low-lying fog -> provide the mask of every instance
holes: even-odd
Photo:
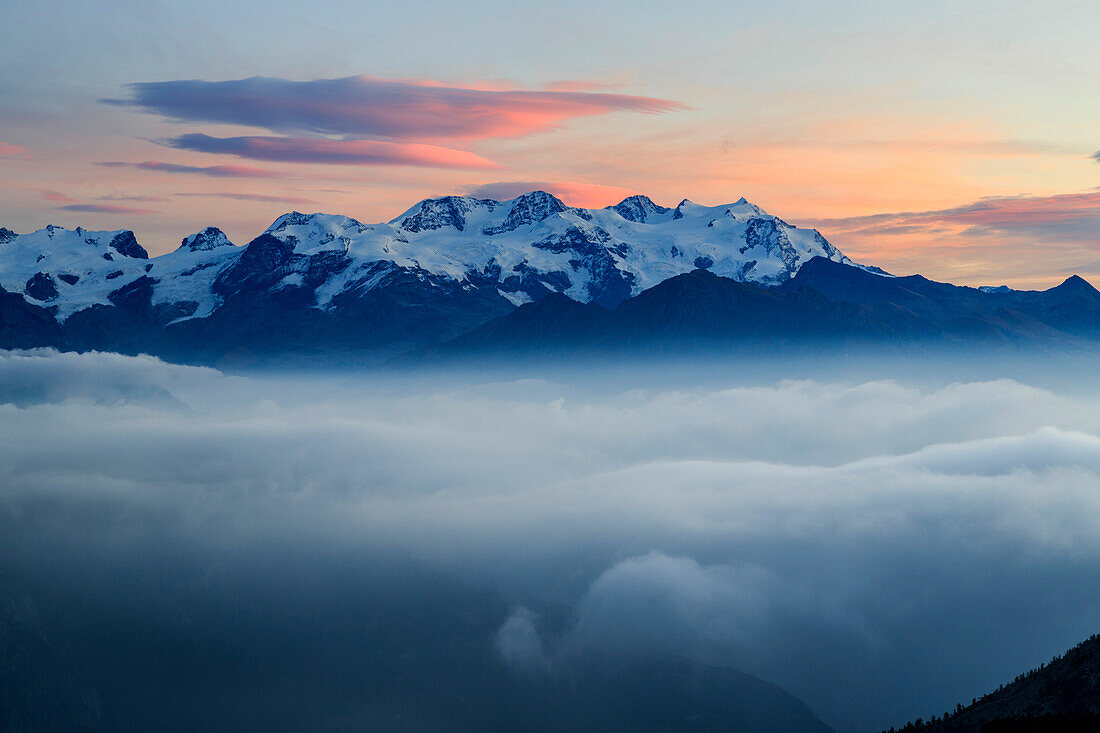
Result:
[[[235,376],[138,357],[0,351],[0,579],[8,585],[8,613],[56,640],[60,660],[102,694],[107,711],[138,726],[153,710],[174,711],[183,728],[210,707],[243,720],[261,710],[310,720],[316,729],[365,724],[355,686],[379,684],[370,671],[397,657],[448,674],[474,674],[460,660],[479,649],[511,675],[553,675],[579,653],[660,652],[738,668],[788,689],[840,732],[873,731],[964,703],[1100,629],[1100,394],[1081,388],[1093,373],[1067,374],[1047,363],[1050,378],[966,380],[949,371],[893,380],[832,364],[708,368],[668,365],[621,383],[612,371],[531,379],[461,375],[297,375]]]

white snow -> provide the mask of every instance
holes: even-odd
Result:
[[[814,255],[854,264],[815,231],[793,227],[743,199],[723,206],[704,206],[685,200],[674,208],[648,210],[642,223],[626,219],[613,208],[585,210],[565,206],[549,195],[539,193],[501,202],[457,196],[423,201],[388,223],[366,225],[343,215],[289,213],[280,217],[264,232],[293,245],[295,254],[307,256],[329,252],[346,254],[351,264],[335,271],[316,291],[318,307],[325,307],[349,285],[364,278],[374,262],[385,261],[462,281],[473,271],[484,272],[499,265],[501,281],[525,267],[540,273],[563,272],[571,283],[563,292],[582,303],[592,299],[587,287],[593,275],[577,251],[548,249],[573,230],[606,251],[614,268],[633,275],[632,295],[703,264],[718,275],[768,284],[783,282]],[[232,245],[220,231],[212,228],[186,238],[176,251],[146,260],[122,256],[107,246],[119,232],[91,232],[50,227],[0,244],[0,285],[41,306],[56,306],[59,320],[97,303],[107,303],[112,291],[146,274],[155,279],[154,304],[193,301],[200,305],[191,317],[203,317],[215,311],[220,302],[210,289],[218,275],[237,260],[244,248]],[[52,277],[60,295],[50,302],[40,302],[26,295],[26,284],[39,271]],[[545,219],[525,221],[506,231],[510,211],[521,202],[517,210]],[[501,292],[516,305],[531,299],[526,293]],[[300,277],[286,276],[277,288],[301,283]],[[72,286],[58,278],[63,274],[80,277]],[[380,275],[358,288],[368,289],[382,279]],[[122,273],[108,281],[107,274]]]

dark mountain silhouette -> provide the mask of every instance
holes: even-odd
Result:
[[[1020,291],[1008,289],[981,289],[936,282],[919,275],[900,277],[881,277],[865,270],[814,258],[805,264],[795,276],[779,288],[789,292],[809,288],[831,301],[866,305],[891,304],[933,322],[961,325],[967,321],[989,323],[994,317],[1022,325],[1039,323],[1065,333],[1092,338],[1100,337],[1100,292],[1079,276],[1072,276],[1056,287],[1043,291]]]
[[[1100,634],[1093,636],[1050,662],[1019,676],[1011,683],[974,701],[968,707],[958,706],[954,712],[926,721],[915,721],[893,731],[919,731],[929,733],[1093,733],[1100,730]]]
[[[562,296],[551,296],[520,307],[446,343],[423,350],[414,357],[428,361],[496,354],[546,356],[629,352],[690,353],[700,351],[798,347],[943,345],[947,346],[996,345],[1013,348],[1052,350],[1086,348],[1100,336],[1100,293],[1076,276],[1051,290],[991,292],[930,281],[918,275],[904,278],[884,277],[858,268],[817,258],[807,263],[793,279],[776,288],[719,277],[703,269],[670,278],[609,310],[592,305],[582,305]]]

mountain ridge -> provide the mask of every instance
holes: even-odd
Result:
[[[549,297],[520,307],[453,339],[398,358],[397,363],[450,361],[494,355],[504,357],[572,358],[578,355],[732,353],[750,350],[831,347],[944,347],[971,346],[1074,351],[1100,339],[1100,293],[1082,288],[988,293],[921,278],[886,278],[858,269],[816,258],[807,263],[792,279],[778,288],[739,282],[701,270],[675,276],[609,309],[576,303],[563,297]]]
[[[574,351],[600,347],[686,349],[714,343],[839,339],[857,342],[966,341],[1060,345],[1076,340],[1100,341],[1100,292],[1076,275],[1048,291],[973,288],[937,283],[917,275],[898,277],[849,259],[815,230],[795,227],[744,199],[711,208],[684,199],[675,207],[664,207],[639,194],[602,209],[572,208],[550,193],[535,191],[505,201],[459,195],[422,200],[387,223],[368,225],[346,216],[287,212],[245,246],[234,245],[217,226],[186,236],[174,251],[150,258],[129,229],[99,232],[50,226],[27,235],[0,232],[0,348],[39,346],[152,353],[171,360],[215,364],[231,353],[250,361],[379,362],[428,349],[436,358],[460,338],[492,348],[554,349],[564,344]],[[517,320],[493,327],[497,344],[478,328],[515,314]],[[516,314],[517,308],[549,298],[545,308]],[[572,309],[565,300],[590,307]]]
[[[565,292],[574,299],[612,305],[671,276],[703,264],[726,277],[776,284],[790,278],[801,264],[815,255],[851,262],[816,230],[799,229],[741,199],[735,203],[707,208],[684,201],[673,210],[642,196],[631,196],[614,206],[591,210],[568,206],[550,193],[535,191],[505,201],[459,196],[424,199],[387,223],[365,224],[347,216],[292,211],[282,215],[246,246],[236,246],[215,226],[185,237],[176,250],[150,258],[130,230],[96,232],[52,226],[21,236],[5,230],[0,257],[0,286],[55,311],[59,321],[94,304],[107,305],[112,291],[148,273],[156,281],[154,298],[159,302],[195,302],[202,306],[182,318],[205,317],[220,305],[200,271],[226,268],[265,235],[289,245],[288,255],[328,255],[327,288],[318,295],[316,305],[325,308],[333,296],[358,280],[374,263],[385,262],[473,287],[487,287],[494,279],[498,294],[516,306],[552,292]],[[175,289],[162,285],[167,280],[175,280]],[[347,259],[336,264],[341,249]],[[292,286],[294,280],[270,285]]]

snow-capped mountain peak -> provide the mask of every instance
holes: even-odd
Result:
[[[554,293],[609,306],[673,276],[699,268],[738,280],[774,285],[787,281],[808,260],[818,255],[839,262],[851,262],[816,231],[794,227],[742,198],[734,203],[710,207],[684,200],[672,210],[643,195],[629,196],[616,205],[600,209],[579,209],[544,191],[534,191],[506,201],[459,196],[424,199],[390,222],[368,225],[347,216],[292,211],[281,216],[247,247],[234,246],[220,229],[211,226],[187,237],[174,252],[149,259],[131,231],[89,232],[52,226],[24,236],[0,230],[0,286],[38,304],[49,304],[60,321],[92,305],[110,305],[125,286],[151,289],[152,304],[174,319],[203,317],[214,313],[228,298],[297,293],[294,300],[326,311],[403,276],[430,288],[481,294],[506,308]]]
[[[60,319],[95,304],[108,302],[105,296],[120,285],[142,276],[149,265],[147,252],[138,244],[132,230],[89,231],[79,227],[72,231],[56,225],[50,225],[29,234],[7,237],[0,252],[0,286],[10,292],[22,293],[29,302],[40,305],[47,304],[56,309]]]
[[[297,254],[307,254],[320,251],[340,250],[347,252],[354,237],[358,237],[374,228],[347,216],[318,213],[306,214],[294,211],[280,217],[263,233],[291,245]]]
[[[179,249],[190,251],[210,251],[220,247],[233,246],[225,234],[219,228],[211,226],[204,229],[183,239]]]
[[[410,232],[417,233],[422,231],[439,229],[449,227],[461,232],[466,229],[468,213],[478,209],[486,209],[491,213],[500,203],[496,201],[462,196],[447,196],[439,198],[423,200],[406,212],[389,223]]]
[[[652,215],[664,215],[671,211],[669,208],[655,204],[647,195],[634,195],[626,198],[618,204],[609,208],[614,210],[626,220],[638,223],[646,223]]]
[[[552,215],[567,212],[579,213],[584,210],[572,209],[564,204],[560,199],[544,191],[534,191],[513,199],[507,215],[501,225],[483,228],[482,233],[491,236],[514,231],[521,227],[528,227],[538,224]]]

